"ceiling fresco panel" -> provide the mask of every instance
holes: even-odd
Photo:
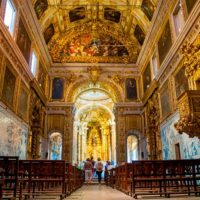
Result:
[[[145,35],[143,31],[142,30],[139,25],[136,25],[135,29],[134,34],[140,44],[142,45],[145,39]]]
[[[118,11],[111,8],[108,8],[108,7],[104,9],[104,18],[107,20],[114,22],[119,23],[121,15],[122,14]]]
[[[70,10],[69,15],[70,22],[74,22],[85,18],[86,14],[86,11],[84,7],[80,7]]]
[[[192,9],[197,1],[198,0],[186,0],[186,4],[188,12],[189,13],[190,13]]]
[[[37,0],[34,6],[34,9],[38,19],[40,19],[43,14],[47,9],[48,8],[48,4],[47,0]]]
[[[153,4],[150,0],[143,0],[142,5],[141,7],[143,11],[149,20],[151,21],[152,18],[155,10],[155,6]]]
[[[114,38],[108,35],[100,35],[97,37],[95,37],[91,34],[83,34],[83,35],[72,38],[73,39],[67,42],[66,42],[64,38],[59,39],[61,40],[56,40],[56,43],[51,46],[50,49],[51,55],[54,62],[62,62],[66,60],[67,61],[69,57],[79,57],[79,61],[81,56],[82,57],[82,61],[83,63],[87,56],[88,57],[118,57],[127,56],[129,55],[128,51],[125,46]]]
[[[48,43],[51,39],[53,36],[55,32],[55,30],[53,24],[50,24],[44,32],[45,33],[43,33],[46,44],[48,44]]]

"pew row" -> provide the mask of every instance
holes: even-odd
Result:
[[[11,164],[7,162],[5,165],[5,159],[9,159],[5,156],[3,160],[1,155],[0,157],[0,169],[2,165],[2,169],[6,170],[15,175],[15,182],[13,182],[13,177],[9,174],[4,172],[4,174],[0,176],[0,184],[0,194],[2,197],[2,199],[10,197],[15,198],[21,199],[42,198],[50,198],[50,196],[58,197],[58,196],[62,199],[74,192],[77,188],[81,187],[84,181],[84,174],[82,170],[80,170],[63,160],[16,160],[16,170],[11,168]],[[8,184],[10,180],[11,184]],[[10,189],[10,192],[7,191]]]
[[[156,195],[168,197],[173,194],[200,195],[200,160],[178,160],[156,161],[149,161],[135,161],[131,163],[126,163],[113,169],[108,171],[106,180],[106,184],[136,198],[140,195]]]

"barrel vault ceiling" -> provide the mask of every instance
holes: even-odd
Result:
[[[38,20],[53,63],[131,63],[135,64],[147,34],[159,0],[33,0],[32,2],[35,13]]]

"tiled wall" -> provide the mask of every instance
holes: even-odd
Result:
[[[179,119],[179,115],[180,114],[176,113],[165,121],[167,122],[165,123],[161,126],[162,151],[163,153],[163,159],[166,160],[172,159],[176,159],[175,148],[175,144],[179,143],[180,147],[180,149],[181,159],[185,159],[200,158],[200,141],[197,137],[191,138],[186,134],[185,133],[181,134],[178,133],[174,127],[174,125]]]
[[[0,105],[0,155],[18,156],[21,158],[19,159],[26,159],[26,148],[27,144],[28,128],[21,122],[11,114],[3,108]]]

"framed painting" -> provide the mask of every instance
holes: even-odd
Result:
[[[170,27],[169,21],[168,21],[164,29],[158,42],[158,49],[160,64],[162,64],[162,63],[170,49],[172,45],[172,41]]]
[[[151,75],[150,64],[149,62],[142,76],[143,82],[143,90],[145,94],[145,91],[149,88],[151,81]]]
[[[18,110],[17,108],[19,115],[21,115],[23,119],[27,120],[28,114],[29,97],[28,89],[23,86],[21,86],[20,91],[18,98]]]
[[[70,22],[74,22],[85,18],[86,14],[86,11],[84,7],[78,7],[69,11],[69,16]]]
[[[142,10],[150,21],[151,21],[152,18],[156,7],[155,7],[151,1],[147,0],[143,0],[142,3],[141,8]]]
[[[171,110],[170,99],[169,93],[168,82],[166,82],[161,89],[160,93],[161,109],[162,119],[163,119],[169,115]]]
[[[11,64],[7,61],[6,63],[6,67],[4,75],[3,87],[2,94],[2,99],[5,103],[7,105],[13,107],[14,99],[15,90],[16,82],[16,76],[11,69],[12,68]]]
[[[137,98],[137,87],[136,80],[133,78],[127,78],[125,82],[126,94],[126,99],[129,100],[136,100]]]
[[[30,55],[31,45],[31,41],[26,30],[24,25],[22,21],[22,19],[19,20],[19,25],[17,37],[17,41],[16,39],[17,44],[21,51],[27,62],[28,63],[29,63]]]
[[[47,0],[37,0],[34,6],[34,9],[38,19],[40,19],[43,14],[47,9],[48,8],[48,4]]]
[[[136,25],[135,29],[134,34],[138,41],[142,46],[143,43],[145,38],[145,34],[144,33],[140,27],[139,25]]]
[[[119,23],[121,15],[122,14],[118,11],[114,9],[110,8],[108,8],[108,7],[104,9],[104,19],[117,23]]]
[[[185,75],[185,67],[182,67],[175,75],[174,77],[175,81],[176,92],[176,96],[177,98],[185,91],[189,89],[188,82],[188,81]]]
[[[54,100],[58,100],[63,99],[64,82],[65,81],[61,78],[54,78],[52,82],[52,99]]]
[[[55,32],[53,24],[50,24],[44,32],[45,33],[43,33],[46,44],[48,44],[48,43],[51,39]]]
[[[187,9],[188,13],[190,13],[197,1],[198,0],[185,0],[186,2]]]

